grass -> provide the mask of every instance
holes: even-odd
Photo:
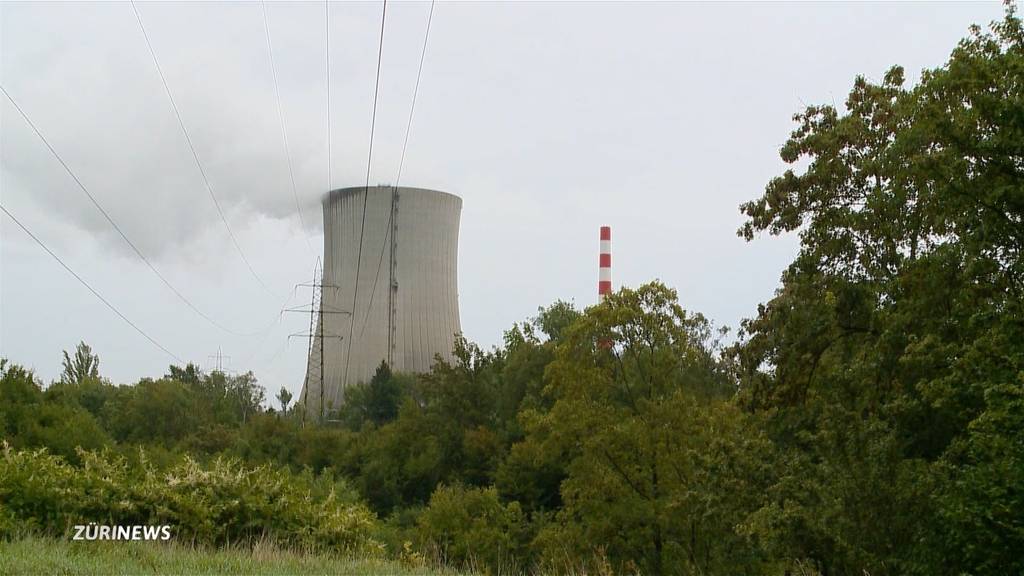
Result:
[[[123,574],[254,575],[330,574],[337,575],[450,575],[454,573],[434,571],[424,567],[408,567],[394,561],[369,558],[356,558],[327,554],[307,554],[279,549],[269,544],[258,544],[250,548],[207,549],[172,543],[155,542],[91,541],[74,541],[29,537],[11,542],[0,542],[0,575],[119,575]]]

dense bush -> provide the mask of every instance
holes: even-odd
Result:
[[[0,502],[8,519],[6,527],[9,531],[16,529],[21,530],[65,533],[71,525],[81,521],[78,511],[82,496],[75,468],[67,464],[59,457],[48,454],[44,448],[31,451],[13,449],[5,443],[0,464]]]
[[[45,392],[32,373],[20,366],[11,364],[0,358],[0,435],[15,447],[47,447],[51,452],[72,460],[77,458],[77,446],[95,450],[109,445],[111,440],[90,412],[77,402],[78,398],[67,398],[65,392],[72,387],[59,384],[54,386],[60,393]],[[91,388],[96,384],[91,382],[85,385]]]
[[[216,545],[268,537],[283,545],[305,548],[325,547],[370,552],[380,549],[372,536],[377,527],[374,515],[356,500],[346,484],[309,474],[296,475],[283,468],[267,465],[249,469],[235,460],[217,459],[205,467],[189,457],[163,471],[141,459],[141,464],[130,464],[126,458],[109,453],[81,452],[82,466],[74,466],[44,450],[20,451],[5,446],[0,464],[0,524],[9,534],[16,529],[66,536],[73,525],[94,522],[103,525],[170,525],[176,539]]]
[[[529,533],[527,523],[518,503],[501,504],[494,488],[468,488],[460,486],[440,486],[433,494],[427,507],[419,516],[417,522],[417,533],[421,549],[441,559],[447,564],[464,567],[486,567],[493,573],[516,571],[516,566],[525,560]]]

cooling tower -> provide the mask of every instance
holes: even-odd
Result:
[[[429,372],[436,355],[451,360],[456,333],[460,332],[457,283],[458,236],[462,199],[454,195],[429,189],[377,186],[333,190],[324,197],[324,263],[318,313],[313,324],[305,384],[299,400],[305,404],[307,416],[330,416],[343,402],[345,386],[369,380],[383,360],[396,372]]]

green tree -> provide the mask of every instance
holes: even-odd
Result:
[[[355,460],[348,469],[356,475],[358,487],[373,509],[382,515],[387,515],[397,508],[426,503],[434,489],[439,483],[452,478],[451,455],[457,452],[457,441],[452,435],[453,428],[447,426],[443,420],[433,417],[411,399],[406,399],[396,420],[381,427],[364,429],[359,436],[358,445],[351,453]]]
[[[165,378],[177,381],[190,386],[199,386],[203,380],[204,376],[200,368],[196,365],[192,363],[188,363],[184,368],[172,365],[169,367],[169,371]]]
[[[172,446],[196,430],[200,422],[200,413],[196,408],[199,403],[187,386],[175,380],[165,379],[156,380],[144,379],[133,386],[124,387],[124,391],[105,406],[104,420],[110,424],[113,435],[120,441],[143,442],[157,442],[168,446]]]
[[[546,375],[554,407],[530,427],[530,435],[540,435],[548,448],[568,458],[567,476],[560,486],[564,506],[554,524],[539,537],[551,559],[567,547],[584,560],[602,549],[618,570],[655,574],[744,572],[760,561],[735,528],[755,506],[760,488],[755,479],[762,477],[760,458],[766,444],[741,413],[721,398],[732,387],[717,358],[716,333],[705,318],[683,311],[674,292],[658,282],[612,294],[600,305],[589,309],[568,328]]]
[[[6,359],[0,357],[0,424],[4,437],[15,446],[24,446],[24,436],[30,429],[34,420],[33,415],[38,409],[43,400],[43,394],[40,386],[32,373],[21,366],[9,363]]]
[[[383,360],[369,382],[359,382],[347,387],[344,392],[344,402],[339,411],[339,418],[347,428],[357,432],[367,423],[379,427],[397,418],[402,404],[410,395],[415,387],[416,376],[409,374],[392,373],[389,366]]]
[[[378,426],[390,421],[397,417],[404,391],[400,380],[393,375],[388,365],[382,361],[368,384],[366,403],[366,411],[368,419]]]
[[[561,341],[567,330],[582,314],[571,302],[559,300],[545,308],[538,308],[538,315],[530,321],[531,325],[545,334],[550,342],[557,343]]]
[[[228,377],[226,381],[226,397],[243,424],[248,417],[261,411],[262,404],[265,400],[265,389],[257,384],[257,380],[253,373],[250,371],[240,375]]]
[[[1020,80],[1024,66],[1024,31],[1011,3],[1005,18],[986,32],[975,26],[941,68],[925,71],[917,85],[907,88],[902,67],[891,68],[879,84],[857,77],[842,113],[833,106],[811,106],[795,116],[798,126],[782,149],[782,160],[799,166],[770,181],[763,196],[741,207],[748,219],[739,234],[800,232],[801,252],[783,275],[781,289],[746,325],[734,356],[745,408],[768,416],[768,429],[781,455],[779,481],[770,492],[777,500],[754,516],[759,535],[778,557],[810,561],[824,574],[1007,574],[1024,568],[1013,551],[1024,550],[1023,525],[1012,518],[981,521],[981,509],[997,515],[1015,502],[1013,494],[1024,489],[1019,475],[1005,474],[992,483],[1013,441],[1020,433],[1013,393],[1024,365],[1024,340],[1021,336],[1024,230],[1024,107]],[[996,433],[993,421],[1007,425]]]
[[[557,301],[550,306],[538,308],[538,315],[524,323],[515,325],[504,336],[504,361],[501,376],[501,385],[497,393],[496,406],[499,429],[509,441],[521,439],[523,434],[519,421],[519,414],[531,411],[545,411],[550,409],[550,403],[543,394],[543,376],[545,368],[554,358],[554,349],[561,341],[566,330],[581,314],[571,303]],[[540,334],[546,335],[547,339],[541,338]]]
[[[61,383],[80,383],[87,380],[99,380],[99,356],[92,353],[92,348],[83,342],[80,342],[77,346],[73,357],[69,356],[68,351],[63,351],[63,371],[61,377]]]
[[[345,401],[341,409],[340,417],[352,430],[358,430],[366,421],[378,427],[396,418],[403,400],[408,394],[407,378],[392,373],[386,362],[382,361],[369,382],[352,385],[345,390]]]
[[[0,358],[0,432],[6,442],[15,447],[44,447],[73,461],[77,461],[77,448],[97,449],[107,445],[111,441],[91,413],[73,400],[66,401],[61,397],[52,395],[49,389],[44,393],[32,373],[19,366]]]
[[[942,558],[971,568],[975,574],[1019,573],[1021,566],[1021,536],[1024,526],[1020,511],[1024,509],[1024,428],[1024,370],[1016,383],[990,388],[986,397],[986,409],[972,424],[968,433],[953,446],[947,459],[949,476],[953,481],[942,489],[941,525],[945,540],[952,548],[949,553],[960,558]]]
[[[276,397],[280,404],[282,413],[287,412],[288,406],[292,398],[292,393],[282,386]]]

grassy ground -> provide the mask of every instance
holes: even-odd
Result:
[[[258,545],[251,549],[228,549],[206,550],[181,545],[156,542],[96,542],[28,538],[11,542],[0,542],[0,575],[25,575],[34,574],[57,575],[172,574],[205,575],[242,574],[269,575],[329,574],[338,575],[405,575],[442,574],[423,568],[409,568],[395,562],[372,559],[358,559],[284,551],[268,545]]]

